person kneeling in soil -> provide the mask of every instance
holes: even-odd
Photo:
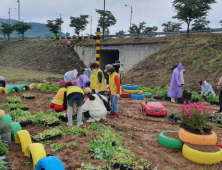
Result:
[[[214,95],[212,96],[216,96],[216,95],[211,85],[209,84],[205,81],[200,81],[199,84],[201,87],[201,95],[207,96],[211,93]]]
[[[110,64],[109,64],[105,66],[105,68],[104,72],[108,72],[107,73],[109,76],[109,81],[110,93],[111,93],[110,97],[112,105],[112,111],[107,115],[112,116],[113,120],[114,118],[118,118],[118,109],[119,111],[118,100],[119,100],[121,91],[120,80],[119,76],[112,65]]]
[[[85,74],[85,70],[83,67],[82,71],[82,75],[79,76],[81,77],[79,77],[77,86],[81,88],[85,88],[90,86],[90,80]]]
[[[100,119],[106,119],[107,110],[103,102],[103,100],[107,101],[107,98],[105,96],[97,94],[92,94],[92,90],[89,88],[85,88],[84,92],[88,97],[88,98],[84,104],[83,103],[82,110],[85,118],[87,118],[89,119],[85,122],[91,122],[100,121]]]
[[[65,89],[63,101],[63,106],[64,110],[67,110],[68,120],[67,126],[73,126],[72,112],[75,101],[77,101],[77,105],[76,109],[78,110],[77,113],[77,126],[79,126],[83,124],[82,119],[82,108],[84,97],[84,93],[82,89],[76,86],[73,86],[73,84],[69,82],[65,85]],[[68,104],[68,111],[67,108],[67,102]]]

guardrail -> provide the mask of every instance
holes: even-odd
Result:
[[[154,37],[159,35],[159,36],[176,35],[185,34],[188,32],[185,30],[181,30],[183,31],[169,32],[157,32],[143,33],[139,34],[138,38],[139,37]],[[207,33],[207,32],[211,33],[222,32],[222,28],[214,28],[212,29],[213,28],[206,30],[190,30],[190,33]],[[135,34],[125,34],[121,35],[106,35],[105,38],[124,38],[133,37],[137,37],[137,35]],[[27,39],[25,40],[40,39],[51,39],[49,38],[43,37],[39,38],[33,37],[29,37],[24,39]],[[82,36],[86,39],[93,39],[93,37],[91,36]],[[18,40],[18,38],[10,38],[10,40]],[[7,38],[0,38],[0,40],[7,40]],[[74,35],[72,39],[76,39],[76,35],[75,37]],[[56,38],[59,39],[59,37]],[[66,38],[61,38],[64,39]],[[91,38],[88,38],[89,37]]]

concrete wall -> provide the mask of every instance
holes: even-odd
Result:
[[[163,43],[152,43],[148,44],[132,44],[112,45],[101,45],[101,53],[100,58],[101,56],[102,67],[105,67],[102,65],[106,64],[110,64],[111,63],[106,63],[104,58],[108,57],[109,58],[113,56],[107,54],[110,52],[111,54],[112,52],[111,50],[115,51],[119,51],[119,59],[123,65],[123,67],[124,71],[125,71],[131,68],[131,67],[139,62],[149,56],[156,51],[162,48],[162,47],[166,45]],[[91,61],[92,63],[95,59],[92,58],[93,48],[93,46],[87,46],[89,47],[79,48],[74,48],[74,49],[78,54],[80,58],[81,59],[82,59],[86,66],[87,64],[87,67]],[[108,62],[110,62],[110,59],[105,60]],[[115,58],[116,60],[116,57],[112,58],[114,59]]]

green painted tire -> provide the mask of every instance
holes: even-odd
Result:
[[[5,122],[10,123],[12,123],[12,120],[10,115],[2,115],[0,119]]]
[[[24,87],[26,90],[30,90],[29,86],[26,84],[21,84],[18,88],[20,93],[23,89]]]
[[[152,94],[150,93],[145,93],[144,96],[146,98],[151,98],[152,96]]]
[[[164,132],[167,132],[178,133],[178,131],[163,131],[159,134],[158,138],[158,142],[162,145],[168,148],[175,149],[180,149],[178,150],[182,149],[184,143],[182,141],[171,138],[169,138],[165,136],[164,137]]]
[[[14,89],[16,92],[20,92],[18,87],[16,86],[10,86],[7,90],[9,95]]]
[[[13,139],[15,142],[16,134],[17,132],[21,130],[22,130],[22,129],[21,125],[17,122],[13,122],[11,123],[10,124],[11,128],[12,126],[12,133]]]

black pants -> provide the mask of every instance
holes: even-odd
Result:
[[[88,119],[90,117],[91,117],[89,113],[89,111],[85,112],[83,112],[84,117]]]
[[[222,89],[220,92],[219,100],[220,108],[220,112],[222,112]]]
[[[6,82],[2,80],[0,80],[0,87],[5,87],[6,86]]]

